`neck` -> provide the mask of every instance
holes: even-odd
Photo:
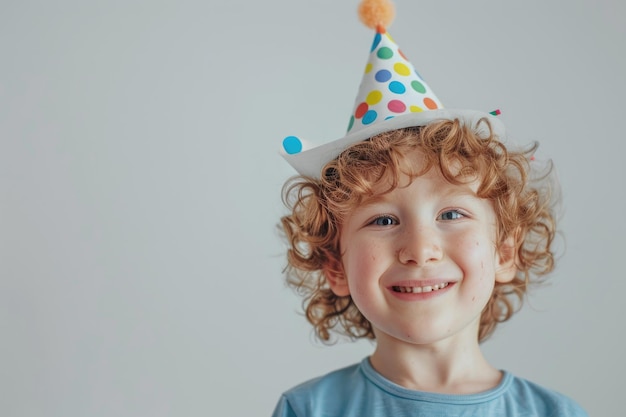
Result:
[[[393,382],[406,388],[415,390],[451,394],[472,394],[488,390],[497,386],[501,378],[501,372],[490,365],[484,357],[481,351],[477,340],[473,343],[461,343],[457,340],[444,340],[431,344],[417,344],[401,342],[386,335],[377,335],[377,347],[370,359],[372,366],[382,375]]]

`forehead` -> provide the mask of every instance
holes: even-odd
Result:
[[[382,140],[359,144],[343,153],[337,160],[333,170],[337,175],[328,177],[328,199],[331,204],[331,209],[340,221],[362,204],[376,200],[387,194],[410,185],[417,179],[424,180],[450,192],[455,192],[468,186],[475,192],[479,189],[479,183],[475,181],[480,177],[471,161],[451,156],[442,158],[442,154],[435,149],[425,150],[421,144],[408,136],[403,136],[390,141]]]
[[[441,198],[452,197],[471,197],[478,198],[477,193],[480,184],[475,175],[461,175],[458,169],[453,171],[454,177],[453,181],[446,178],[437,164],[429,168],[425,171],[413,174],[408,174],[402,171],[397,179],[390,175],[386,175],[372,187],[372,194],[364,197],[361,201],[361,204],[367,204],[389,199],[395,194],[408,187],[422,189]]]
[[[473,168],[462,162],[461,158],[447,158],[445,166],[441,166],[441,160],[438,153],[427,153],[419,146],[408,151],[395,153],[383,170],[362,171],[363,176],[372,183],[376,195],[394,188],[407,186],[417,178],[424,179],[444,187],[452,186],[452,188],[476,183],[479,178],[478,174]]]

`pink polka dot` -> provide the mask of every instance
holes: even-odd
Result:
[[[401,113],[405,111],[406,110],[406,106],[402,101],[398,100],[391,100],[388,104],[387,106],[390,111],[396,113]]]

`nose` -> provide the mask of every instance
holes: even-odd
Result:
[[[430,227],[418,227],[405,230],[402,236],[399,240],[398,260],[403,264],[420,266],[424,266],[430,263],[440,260],[443,256],[443,252],[437,231]]]

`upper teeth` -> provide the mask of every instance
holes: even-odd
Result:
[[[430,286],[416,287],[394,286],[392,290],[403,293],[415,293],[430,292],[438,290],[447,287],[449,283],[445,283],[437,284]]]

